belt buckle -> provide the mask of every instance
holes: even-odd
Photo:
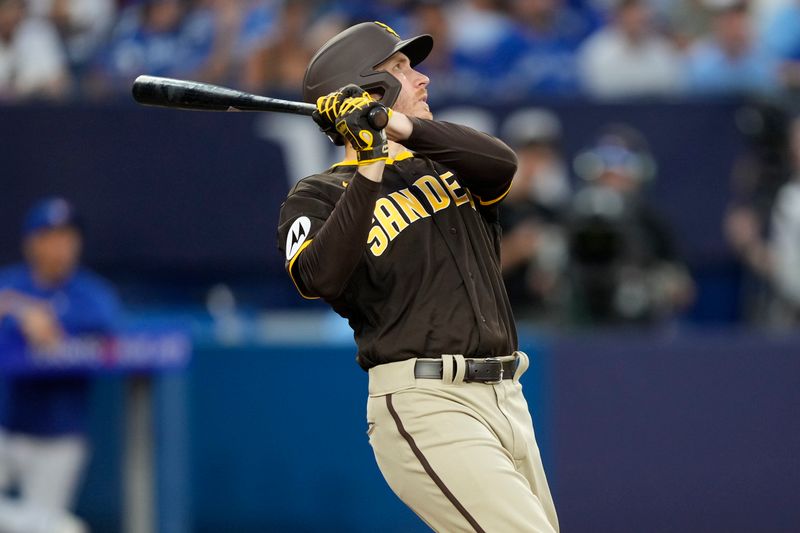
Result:
[[[484,381],[485,384],[496,385],[502,383],[504,375],[504,371],[503,364],[497,357],[490,357],[485,359],[481,362],[488,363],[497,363],[499,370],[499,376],[497,380],[491,380]]]

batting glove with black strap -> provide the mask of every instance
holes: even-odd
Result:
[[[338,106],[337,119],[335,123],[336,130],[356,151],[359,164],[367,164],[388,159],[388,142],[384,128],[391,112],[373,98],[366,92],[354,86],[348,86],[341,92],[348,97]],[[358,89],[359,93],[355,94],[351,87]]]
[[[312,115],[313,119],[335,144],[342,145],[346,139],[357,152],[360,163],[367,163],[386,158],[388,151],[384,129],[392,111],[375,100],[366,92],[355,84],[350,84],[317,100],[317,109]]]

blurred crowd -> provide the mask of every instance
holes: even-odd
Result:
[[[671,229],[649,202],[645,193],[656,174],[656,165],[646,140],[639,131],[626,124],[607,124],[592,144],[576,156],[572,165],[578,181],[570,179],[570,166],[562,150],[562,127],[556,115],[542,108],[530,108],[516,112],[505,124],[501,135],[516,149],[519,165],[510,193],[499,207],[503,237],[500,261],[516,319],[554,328],[566,326],[612,326],[668,323],[693,303],[695,289],[688,268],[681,258]]]
[[[16,101],[28,98],[103,100],[128,97],[131,81],[140,73],[185,78],[227,85],[258,93],[297,97],[305,66],[315,50],[330,37],[352,23],[371,19],[386,22],[404,36],[430,32],[438,43],[422,68],[436,81],[430,87],[431,102],[478,97],[510,102],[536,95],[586,95],[599,98],[618,98],[740,92],[769,94],[800,90],[800,0],[388,0],[367,3],[345,0],[0,0],[0,101]]]
[[[575,327],[666,325],[678,320],[696,302],[698,287],[681,252],[681,238],[662,215],[650,191],[659,169],[645,136],[627,123],[608,123],[590,145],[570,160],[563,150],[564,133],[557,115],[543,108],[525,108],[515,111],[505,123],[500,136],[515,149],[520,164],[510,192],[500,207],[503,236],[500,262],[516,319],[552,329]],[[732,184],[727,211],[720,224],[729,246],[742,266],[740,304],[743,322],[770,328],[793,329],[800,321],[800,116],[776,107],[743,106],[735,118],[747,140],[747,148],[732,161]]]

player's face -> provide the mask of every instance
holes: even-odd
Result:
[[[391,108],[410,117],[433,119],[427,103],[427,87],[430,81],[428,77],[412,68],[408,57],[401,52],[397,52],[377,67],[376,70],[388,72],[400,81],[402,88],[397,100]]]
[[[39,231],[29,236],[25,241],[25,256],[37,276],[46,282],[55,283],[68,277],[78,265],[81,248],[81,238],[79,232],[70,226]]]

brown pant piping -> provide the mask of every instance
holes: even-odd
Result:
[[[425,471],[447,498],[456,508],[474,529],[478,533],[486,533],[466,509],[458,500],[434,471],[426,458],[415,442],[412,436],[406,431],[398,414],[394,408],[392,402],[392,394],[386,395],[387,407],[397,426],[399,432],[406,440]]]

